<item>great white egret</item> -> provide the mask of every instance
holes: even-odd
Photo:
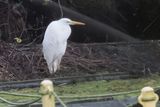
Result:
[[[52,75],[53,72],[55,72],[60,69],[60,66],[61,60],[66,50],[67,44],[67,40],[69,37],[71,33],[71,29],[70,25],[85,25],[84,23],[76,21],[70,20],[72,19],[64,18],[59,19],[61,20],[52,21],[48,26],[45,32],[44,38],[42,43],[43,49],[42,49],[44,57],[47,63],[49,71]]]

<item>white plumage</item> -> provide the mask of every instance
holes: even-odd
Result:
[[[70,25],[85,25],[84,23],[73,21],[67,18],[63,18],[61,19],[56,21],[52,21],[48,26],[45,32],[44,38],[42,43],[43,47],[43,54],[48,66],[49,71],[52,75],[53,72],[55,72],[60,69],[60,65],[61,61],[62,58],[65,53],[67,45],[67,40],[69,37],[71,33],[71,29]]]

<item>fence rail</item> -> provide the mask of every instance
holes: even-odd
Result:
[[[129,74],[124,72],[125,73],[120,72],[122,73],[118,72],[120,73],[116,72],[118,73],[105,73],[92,75],[88,75],[81,77],[83,76],[74,76],[68,77],[54,78],[50,78],[50,80],[54,81],[54,84],[65,84],[63,83],[67,84],[72,83],[77,81],[84,82],[82,81],[102,80],[110,80],[121,79],[136,78],[136,76],[133,76]],[[26,88],[33,87],[39,87],[39,85],[42,80],[43,79],[39,79],[35,80],[31,80],[16,82],[18,81],[8,82],[1,82],[0,85],[0,90],[14,89],[19,88],[17,89],[21,88],[25,88],[28,87]]]

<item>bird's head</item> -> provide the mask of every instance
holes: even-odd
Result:
[[[78,21],[74,21],[68,18],[63,18],[61,19],[60,20],[60,21],[66,24],[71,25],[84,25],[86,24]]]

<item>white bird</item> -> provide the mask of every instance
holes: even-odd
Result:
[[[61,61],[62,58],[65,53],[67,45],[67,40],[69,37],[71,33],[71,29],[70,25],[85,25],[84,23],[76,21],[70,20],[72,19],[64,18],[59,19],[61,20],[52,21],[48,26],[45,32],[44,38],[42,43],[43,49],[42,49],[44,57],[47,63],[49,71],[52,75],[53,71],[54,73],[58,70],[60,69],[60,65]]]

